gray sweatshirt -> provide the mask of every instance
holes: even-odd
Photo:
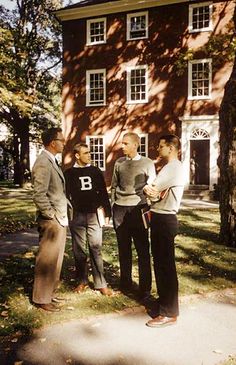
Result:
[[[160,192],[168,188],[170,188],[165,198],[159,202],[153,201],[151,205],[151,211],[156,213],[167,214],[175,214],[178,212],[183,193],[185,182],[185,178],[182,163],[177,159],[169,162],[161,169],[153,183],[157,187]]]
[[[115,203],[122,206],[133,206],[147,203],[146,202],[146,197],[143,192],[143,187],[148,183],[152,183],[156,176],[155,166],[152,160],[146,157],[140,156],[139,155],[139,159],[136,158],[132,160],[127,159],[126,157],[122,157],[117,160],[115,164],[113,174],[111,188],[111,204]]]

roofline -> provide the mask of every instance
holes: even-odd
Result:
[[[68,9],[63,9],[55,11],[55,14],[59,21],[65,21],[86,18],[90,18],[103,15],[115,13],[124,12],[159,6],[188,2],[188,0],[158,0],[160,1],[154,0],[122,0],[118,1],[112,1],[100,4],[93,5],[89,5],[85,7],[80,7]]]

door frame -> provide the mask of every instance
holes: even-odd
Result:
[[[182,125],[181,144],[182,142],[182,161],[185,173],[187,187],[190,183],[189,171],[190,161],[190,141],[194,131],[198,129],[204,130],[209,137],[210,142],[210,146],[209,177],[209,189],[212,190],[214,189],[214,184],[217,184],[218,180],[219,172],[217,164],[217,160],[219,155],[219,115],[208,116],[184,116],[180,118]]]

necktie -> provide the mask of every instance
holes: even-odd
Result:
[[[55,162],[59,169],[60,169],[60,165],[57,159],[55,157]]]

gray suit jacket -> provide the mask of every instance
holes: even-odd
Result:
[[[67,210],[67,201],[65,193],[65,181],[63,173],[61,170],[45,151],[42,151],[36,160],[32,170],[32,181],[34,188],[33,200],[37,208],[37,214],[47,219],[51,219],[55,217],[62,226],[68,225]]]

